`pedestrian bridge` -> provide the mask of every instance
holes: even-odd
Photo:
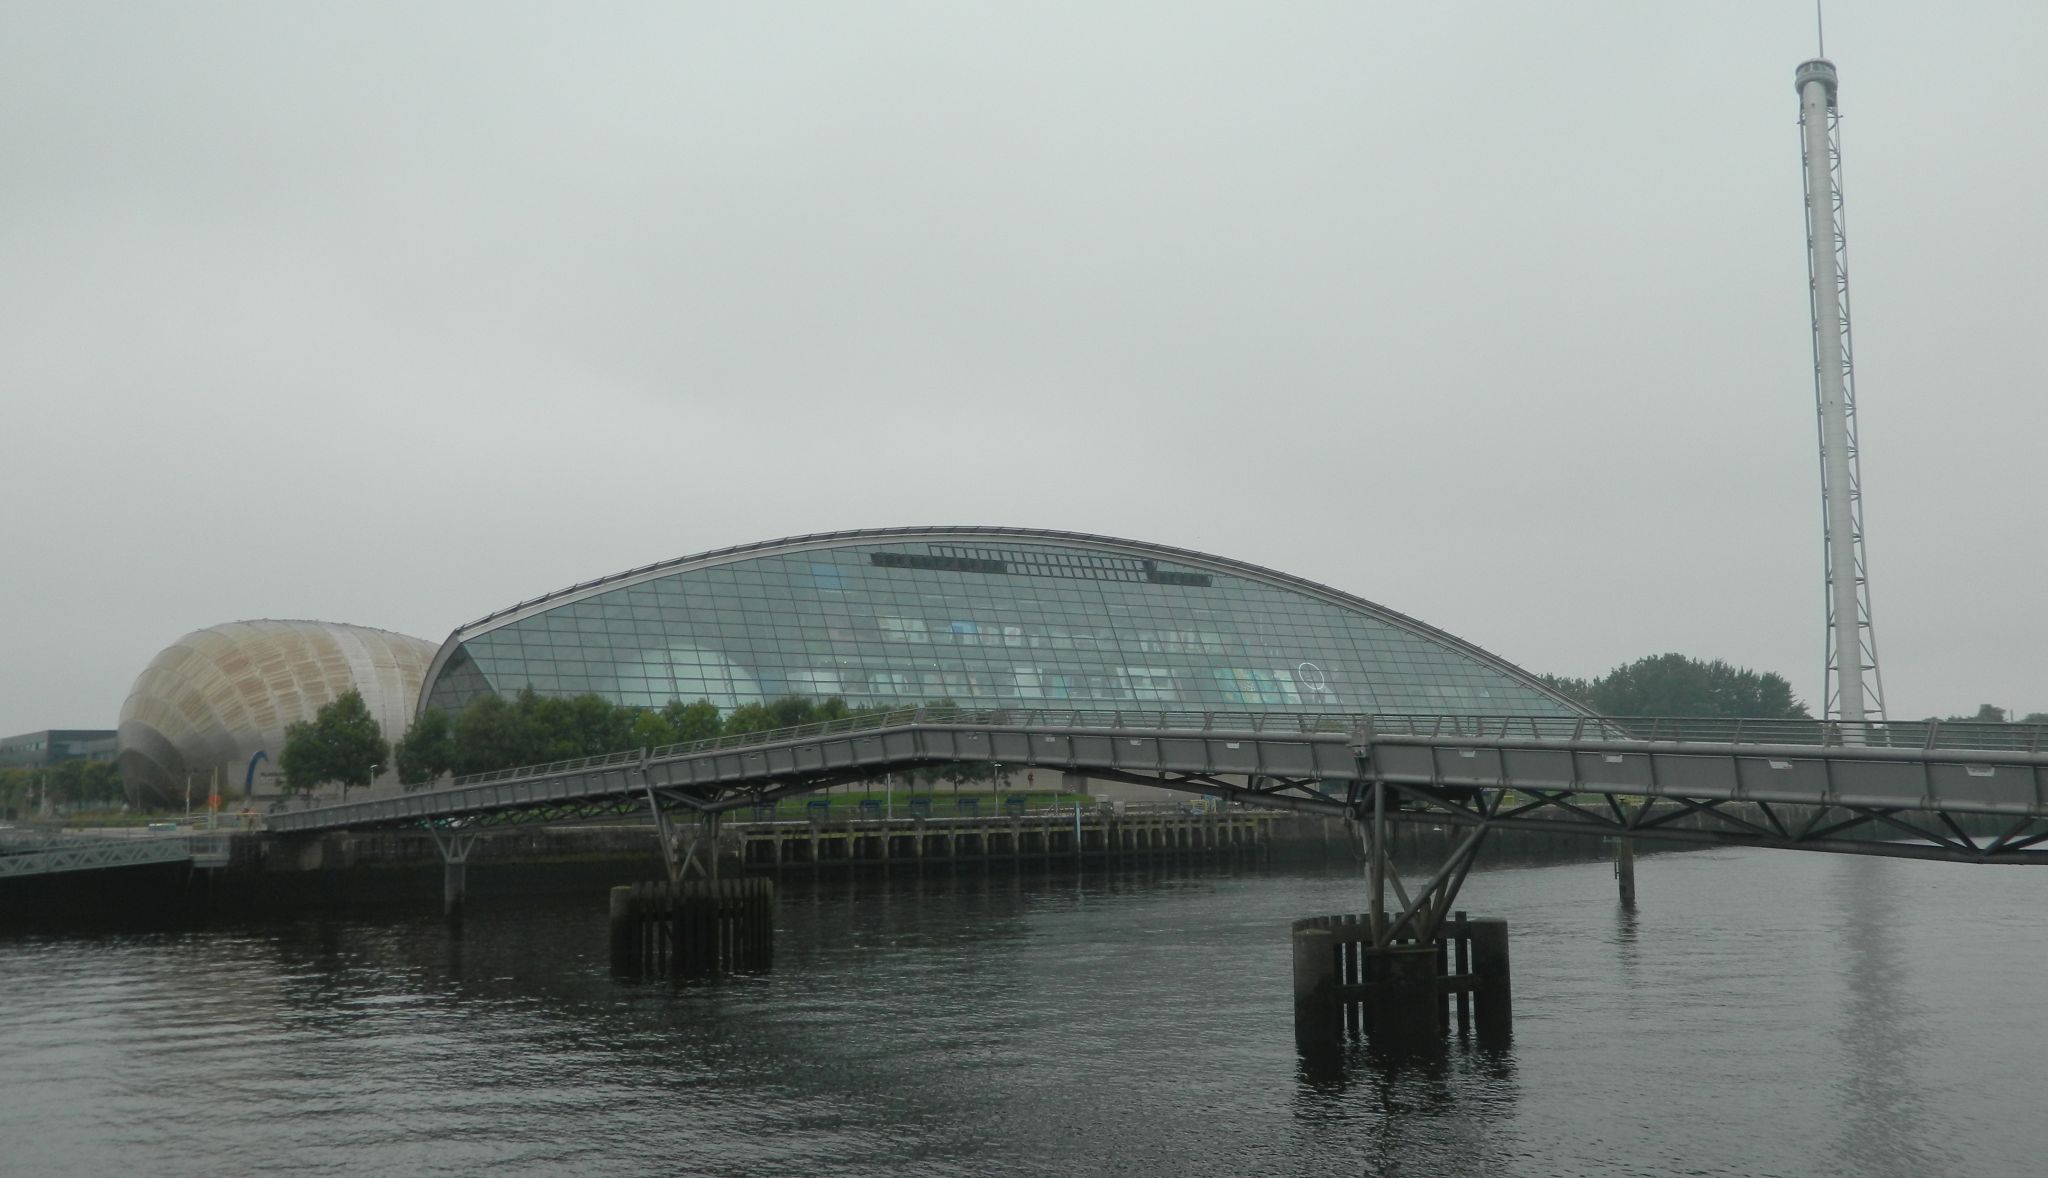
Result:
[[[716,815],[835,785],[960,762],[1010,769],[1043,769],[1221,797],[1241,803],[1358,820],[1417,821],[1490,829],[1518,828],[1984,863],[2048,862],[2048,759],[2040,727],[1970,723],[1846,724],[1813,721],[1030,710],[917,709],[522,768],[460,779],[444,786],[274,814],[267,827],[284,835],[415,826],[454,836],[496,825],[639,812]]]
[[[211,868],[226,867],[230,859],[229,836],[226,832],[200,832],[181,834],[130,834],[126,832],[33,834],[11,831],[0,837],[0,881],[41,875],[165,864],[183,864]]]

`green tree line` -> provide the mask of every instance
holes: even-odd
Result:
[[[1603,715],[1617,717],[1811,718],[1806,705],[1795,696],[1789,682],[1775,673],[1739,668],[1721,660],[1703,661],[1672,652],[1638,659],[1591,679],[1541,675],[1546,685]]]
[[[2013,723],[2030,724],[2048,724],[2048,713],[2034,712],[2015,719],[2010,716],[2007,709],[1988,704],[1981,704],[1973,715],[1951,715],[1944,717],[1927,717],[1928,721],[1984,723],[1995,724]]]
[[[118,767],[111,761],[72,758],[46,767],[0,767],[0,816],[25,817],[40,808],[46,790],[52,809],[67,811],[118,807],[125,800]]]
[[[1550,675],[1540,677],[1546,685],[1604,715],[1616,717],[1702,717],[1811,719],[1807,706],[1795,696],[1789,682],[1777,674],[1735,667],[1721,660],[1700,660],[1672,652],[1634,660],[1592,679]],[[2048,712],[2033,712],[2015,719],[2007,709],[1984,703],[1971,714],[1925,717],[1926,721],[1954,722],[2048,724]]]
[[[618,705],[592,693],[569,698],[543,696],[527,687],[510,698],[486,694],[452,717],[441,708],[428,708],[391,751],[403,783],[413,789],[447,774],[461,776],[529,765],[778,729],[900,709],[850,706],[837,697],[819,701],[798,696],[742,705],[722,714],[709,700],[672,701],[660,710]],[[961,764],[912,775],[923,783],[946,781],[957,785],[992,777],[989,766]],[[926,706],[952,707],[951,700],[940,700]]]

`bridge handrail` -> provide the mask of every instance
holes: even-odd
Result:
[[[650,759],[664,759],[710,752],[762,747],[790,741],[898,727],[915,723],[941,725],[1049,726],[1127,730],[1207,730],[1257,732],[1275,731],[1345,733],[1355,730],[1359,718],[1345,713],[1206,712],[1158,710],[972,708],[967,707],[902,709],[844,717],[829,721],[715,737],[702,740],[518,767],[457,777],[449,785],[485,784],[591,768],[637,763],[644,753]]]
[[[1365,715],[1331,712],[1205,712],[1172,710],[925,707],[867,713],[833,720],[510,768],[454,778],[449,787],[495,783],[714,752],[750,749],[808,739],[921,724],[1040,728],[1326,734],[1361,733],[1446,739],[1516,739],[1875,747],[2039,753],[2048,745],[2048,725],[1958,721],[1848,722],[1792,718],[1614,717],[1508,714],[1376,713]]]
[[[0,854],[23,853],[51,850],[59,850],[114,840],[125,842],[160,842],[183,837],[169,832],[147,832],[117,828],[107,830],[40,827],[0,830]]]
[[[1911,749],[1930,751],[1976,751],[2038,754],[2048,748],[2048,725],[1965,721],[1931,721],[1856,722],[1789,718],[1648,717],[1644,718],[1376,714],[1370,720],[1374,734],[1456,739],[1523,739],[1573,741],[1621,741]]]

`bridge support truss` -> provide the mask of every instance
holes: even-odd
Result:
[[[1616,865],[1624,903],[1634,902],[1634,839],[1647,838],[1703,844],[1814,851],[1987,864],[2048,863],[2048,818],[2029,815],[2002,816],[1840,802],[1814,805],[1677,796],[1643,796],[1544,789],[1478,789],[1397,784],[1384,786],[1397,799],[1403,820],[1449,824],[1471,828],[1594,834],[1618,839]]]
[[[453,921],[461,918],[466,899],[466,864],[468,856],[479,840],[480,834],[472,829],[429,827],[444,864],[444,914]]]
[[[1452,907],[1492,826],[1483,817],[1460,836],[1435,870],[1411,889],[1392,858],[1390,828],[1399,799],[1386,783],[1358,782],[1351,785],[1346,803],[1349,819],[1361,841],[1368,880],[1368,912],[1297,920],[1292,928],[1297,1043],[1308,1054],[1328,1051],[1351,1033],[1365,1033],[1382,1046],[1427,1041],[1449,1030],[1454,999],[1460,1034],[1477,1027],[1483,1042],[1503,1042],[1511,1028],[1511,989],[1506,921],[1472,920]]]
[[[610,898],[610,938],[613,969],[623,977],[657,974],[698,978],[767,970],[773,964],[774,886],[770,879],[719,879],[720,839],[723,812],[744,803],[753,805],[759,793],[747,798],[739,791],[725,791],[709,796],[655,784],[648,773],[643,753],[638,776],[654,824],[667,880],[615,887]],[[679,810],[690,817],[676,822]]]

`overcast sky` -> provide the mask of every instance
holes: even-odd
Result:
[[[0,735],[49,726],[112,727],[134,676],[188,630],[250,617],[324,618],[440,639],[461,622],[566,584],[713,547],[818,530],[916,523],[992,523],[1094,531],[1203,549],[1318,579],[1423,618],[1534,670],[1587,675],[1667,649],[1781,672],[1818,708],[1823,650],[1822,540],[1793,69],[1815,50],[1812,10],[1797,0],[1395,4],[110,4],[0,0]],[[2048,4],[1836,2],[1826,48],[1839,66],[1863,470],[1876,631],[1893,716],[2048,705],[2040,516],[2048,98]]]

